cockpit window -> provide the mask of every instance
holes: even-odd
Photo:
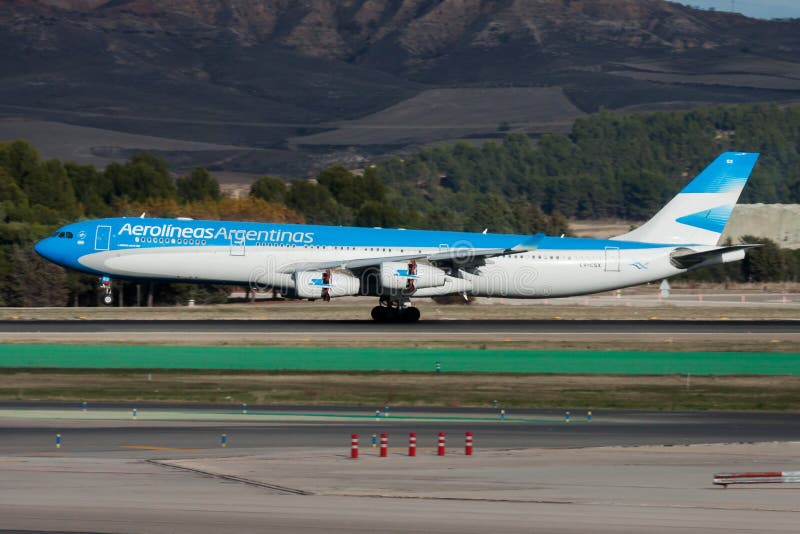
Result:
[[[59,232],[58,235],[59,238],[64,238],[65,236],[65,232]]]
[[[72,232],[67,232],[66,231],[65,236],[67,239],[72,239],[74,237]]]

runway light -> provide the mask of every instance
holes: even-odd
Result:
[[[358,449],[358,434],[352,434],[351,437],[351,453],[350,458],[353,459],[358,459],[359,454]]]
[[[247,405],[248,404],[244,403],[242,405],[242,414],[247,414]]]
[[[82,403],[82,410],[83,412],[87,412],[87,403],[88,402],[84,401]]]
[[[220,444],[222,448],[226,448],[227,444],[227,437],[226,433],[222,433],[220,440]]]
[[[376,448],[377,446],[377,436],[376,434],[372,434],[371,443],[372,448]]]
[[[438,456],[445,456],[445,433],[443,432],[439,432],[438,439]]]
[[[410,433],[409,436],[409,443],[408,456],[411,457],[415,457],[416,455],[416,444],[417,440],[416,433]]]
[[[132,417],[133,419],[137,419],[137,409],[135,408],[133,408],[132,413]]]
[[[473,433],[469,431],[465,435],[465,455],[470,456],[473,454]]]
[[[591,422],[592,420],[592,412],[591,410],[587,412],[587,422]]]
[[[56,434],[55,443],[55,445],[57,449],[61,447],[61,436],[60,434]]]
[[[501,408],[499,417],[502,422],[504,420],[506,416],[506,412],[505,409],[502,409]]]
[[[566,411],[565,416],[565,422],[568,423],[569,423],[571,419],[571,415],[570,411]]]

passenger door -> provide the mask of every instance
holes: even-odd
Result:
[[[605,247],[605,271],[612,272],[620,272],[620,251],[619,247]]]
[[[246,251],[245,248],[245,237],[244,233],[232,232],[230,236],[230,256],[244,256]]]
[[[110,250],[110,243],[111,227],[106,225],[100,225],[96,227],[95,246],[95,250]]]

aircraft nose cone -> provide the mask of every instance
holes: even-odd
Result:
[[[43,257],[47,257],[46,256],[45,252],[46,246],[45,242],[50,238],[46,238],[46,239],[40,241],[36,243],[34,247],[34,251],[38,254]]]
[[[52,261],[56,261],[55,246],[54,248],[53,238],[49,237],[36,243],[34,247],[34,251],[41,256],[46,259]]]

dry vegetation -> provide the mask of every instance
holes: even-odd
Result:
[[[394,406],[435,406],[490,407],[496,399],[503,407],[546,407],[722,410],[726,409],[785,410],[792,411],[800,409],[800,377],[724,376],[691,376],[525,375],[490,375],[415,373],[315,373],[213,372],[156,372],[149,381],[146,372],[85,372],[6,370],[0,373],[0,399],[5,400],[173,401],[262,404],[349,405],[373,408],[388,403]]]

